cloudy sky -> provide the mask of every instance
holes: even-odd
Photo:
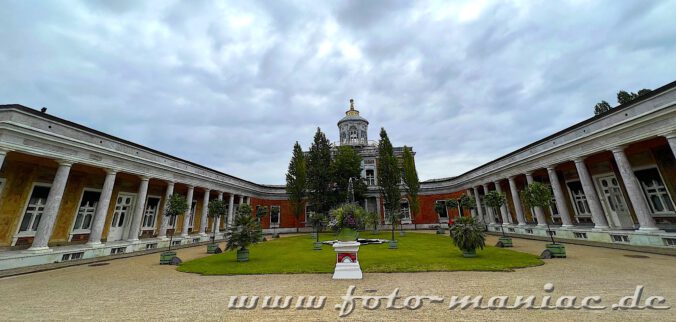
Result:
[[[380,126],[386,128],[394,144],[413,146],[421,180],[457,175],[591,116],[595,102],[606,100],[614,104],[617,89],[657,88],[676,79],[676,1],[361,1],[14,1],[0,0],[0,104],[17,103],[36,108],[46,106],[52,114],[258,183],[282,184],[293,144],[297,139],[306,150],[318,125],[334,142],[338,137],[336,125],[353,97],[362,115],[370,121],[369,137],[376,140]]]

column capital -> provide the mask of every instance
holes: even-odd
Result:
[[[556,165],[549,165],[545,167],[548,172],[555,172],[556,170]]]
[[[527,170],[529,171],[525,171],[524,174],[524,175],[528,176],[532,176],[532,175],[534,171],[535,170]]]
[[[194,189],[194,186],[190,184],[184,184],[186,185],[188,189]]]
[[[586,158],[587,157],[581,156],[577,157],[576,157],[571,160],[572,161],[576,163],[584,163],[584,162]]]
[[[625,148],[626,150],[627,145],[619,145],[611,148],[610,151],[613,153],[623,152],[624,153]]]
[[[9,152],[11,151],[11,150],[3,148],[0,148],[0,155],[5,155]]]
[[[164,180],[167,185],[175,186],[173,185],[175,185],[175,181],[171,180]]]
[[[150,177],[144,175],[140,175],[139,177],[141,181],[149,181],[150,179]]]
[[[676,132],[671,132],[673,133],[669,133],[665,135],[663,136],[668,139],[672,139],[676,138]]]
[[[64,166],[71,167],[75,162],[71,160],[61,159],[56,159],[58,160],[54,160],[58,163],[59,166]]]
[[[118,169],[110,168],[105,168],[103,169],[107,175],[116,175],[118,173]]]
[[[210,188],[203,188],[204,192],[208,193],[212,191],[211,190]]]

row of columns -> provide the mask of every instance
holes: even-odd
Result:
[[[654,218],[650,214],[649,207],[644,197],[638,180],[635,175],[626,155],[625,150],[626,146],[619,146],[611,149],[616,164],[631,203],[634,208],[639,224],[639,230],[646,231],[658,231]],[[572,159],[575,165],[583,190],[591,211],[594,229],[601,230],[609,229],[609,225],[591,177],[583,157]],[[565,201],[564,193],[555,170],[556,164],[545,167],[552,187],[557,208],[561,217],[562,227],[572,227],[573,223]],[[526,225],[526,221],[521,203],[514,176],[507,177],[516,214],[518,225]],[[535,206],[534,211],[538,226],[547,225],[544,210]],[[676,135],[671,135],[666,137],[672,150],[676,156]],[[504,225],[509,222],[507,209],[504,204],[500,210]],[[524,173],[528,185],[534,182],[531,170]],[[494,216],[490,208],[486,207],[489,223],[495,224]],[[478,190],[478,185],[474,189],[474,196],[478,203],[481,199]],[[494,182],[497,191],[501,194],[500,178]],[[484,219],[483,209],[477,204],[478,215]],[[487,182],[482,185],[485,194],[489,191]]]
[[[35,251],[44,251],[49,250],[48,243],[53,231],[59,211],[67,182],[73,162],[66,160],[57,160],[58,167],[49,192],[40,221],[38,225],[32,245],[28,250]],[[87,245],[94,247],[101,246],[101,241],[117,174],[116,170],[106,168],[106,174],[95,214],[91,226]],[[144,213],[150,178],[145,176],[141,176],[137,196],[137,202],[134,209],[129,234],[127,240],[133,242],[139,240],[141,225]],[[211,189],[204,188],[203,204],[200,221],[199,235],[206,236],[206,228],[208,221],[208,205]],[[162,218],[158,235],[159,238],[166,238],[169,218],[159,211],[157,215]],[[231,226],[234,216],[234,194],[230,193],[230,197],[226,223]],[[188,237],[191,206],[184,215],[183,227],[181,237]],[[175,183],[167,180],[167,187],[165,193],[165,204],[174,192]],[[186,198],[191,205],[194,193],[194,186],[189,185]],[[0,149],[0,169],[3,165],[8,151]],[[240,205],[244,202],[250,203],[250,197],[239,195]],[[220,217],[216,218],[216,233],[219,233]],[[218,200],[223,200],[223,192],[218,191]]]

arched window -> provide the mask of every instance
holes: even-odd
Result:
[[[353,143],[357,143],[358,141],[358,132],[356,127],[355,126],[351,126],[349,130],[349,134],[350,142]]]

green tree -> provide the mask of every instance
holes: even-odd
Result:
[[[287,173],[286,174],[286,191],[289,196],[288,199],[291,207],[292,213],[296,219],[296,223],[297,233],[299,229],[298,223],[305,207],[305,200],[307,193],[307,171],[304,153],[301,148],[300,144],[296,142],[293,149],[293,154],[289,164]]]
[[[208,204],[208,217],[212,218],[213,226],[212,233],[213,231],[212,242],[213,244],[215,241],[217,220],[216,219],[224,215],[226,211],[225,203],[221,200],[211,200]]]
[[[238,209],[234,224],[229,229],[226,239],[226,250],[233,250],[244,251],[251,245],[259,242],[263,240],[263,236],[260,222],[251,215],[251,207],[246,204],[242,204]]]
[[[496,191],[489,191],[485,196],[485,202],[486,206],[491,207],[495,214],[500,214],[500,209],[506,202],[505,195]],[[503,236],[505,236],[502,217],[501,214],[496,217],[500,218],[501,228]]]
[[[331,206],[330,195],[332,191],[332,184],[331,175],[329,171],[331,164],[331,148],[328,140],[320,128],[318,128],[307,156],[307,177],[308,199],[314,211],[318,213],[327,214]]]
[[[457,198],[453,199],[453,198],[447,200],[446,202],[446,206],[458,209],[458,211],[459,217],[463,217],[463,210],[461,209],[466,208],[471,209],[474,207],[473,202],[473,198],[470,197],[464,194],[462,194]]]
[[[392,145],[384,128],[381,128],[379,144],[379,157],[377,166],[378,174],[378,180],[381,196],[383,197],[385,209],[388,215],[387,218],[392,226],[392,240],[395,240],[394,234],[396,225],[399,219],[400,213],[400,205],[401,193],[400,188],[401,176],[401,171],[399,167],[397,158],[395,157]]]
[[[420,184],[416,169],[414,157],[412,152],[410,148],[404,145],[403,162],[403,175],[404,187],[409,204],[412,213],[412,217],[419,212],[420,208],[418,197],[418,193],[420,189]]]
[[[642,89],[637,92],[638,93],[629,92],[622,90],[620,90],[617,94],[617,98],[618,104],[623,104],[628,103],[636,99],[641,96],[642,96],[651,92],[651,90],[649,89]]]
[[[612,108],[609,103],[603,100],[595,105],[594,110],[595,115],[598,115],[608,111],[612,109]]]
[[[184,214],[188,208],[187,198],[177,193],[172,194],[167,202],[167,206],[165,210],[165,215],[169,217],[169,221],[172,222],[174,221],[176,217]],[[170,236],[169,251],[171,250],[172,241],[173,241],[174,230],[173,228]]]
[[[550,206],[552,198],[552,190],[550,186],[539,182],[535,182],[527,185],[525,189],[521,191],[521,197],[525,205],[531,209],[531,213],[534,213],[534,208],[539,207],[544,208]],[[551,231],[549,227],[549,221],[545,219],[550,237],[553,244],[556,244],[552,235]]]
[[[361,179],[361,174],[362,168],[361,166],[362,158],[352,146],[339,146],[331,164],[330,170],[331,174],[331,180],[334,184],[335,190],[332,194],[331,206],[332,208],[344,202],[348,199],[348,191],[349,179],[353,177],[353,187],[355,200],[362,200],[367,188],[365,183]]]

